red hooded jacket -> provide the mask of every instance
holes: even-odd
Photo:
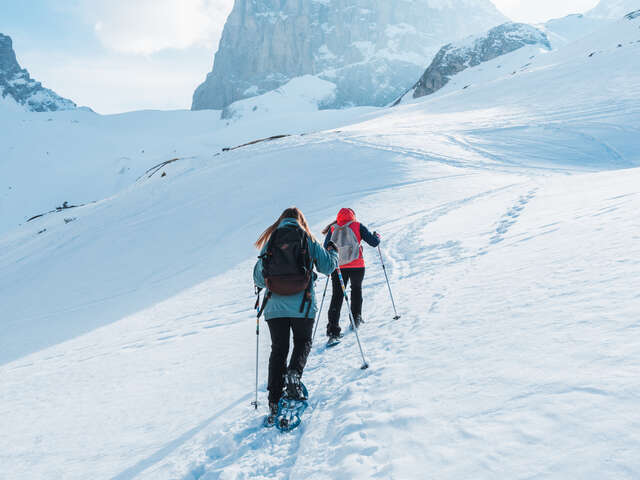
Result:
[[[349,222],[353,222],[349,226],[355,234],[357,239],[360,244],[360,249],[359,258],[345,265],[340,265],[340,269],[357,268],[364,268],[365,264],[363,256],[363,249],[361,243],[363,239],[374,248],[379,244],[379,240],[375,235],[371,234],[365,226],[356,221],[355,213],[349,208],[342,208],[337,215],[336,221],[337,225],[342,226]],[[327,246],[335,227],[332,226],[325,239],[325,247]]]

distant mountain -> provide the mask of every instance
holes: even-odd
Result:
[[[468,68],[476,66],[529,45],[539,45],[547,49],[552,49],[545,33],[530,25],[519,23],[506,23],[490,30],[485,34],[477,36],[472,36],[459,42],[448,44],[441,48],[430,65],[412,89],[400,99],[396,103],[407,97],[418,98],[434,93],[446,85],[452,77]]]
[[[259,95],[278,88],[294,78],[309,74],[336,84],[335,99],[322,107],[332,108],[356,105],[386,105],[412,84],[441,45],[502,23],[507,19],[488,0],[236,0],[233,9],[227,20],[215,59],[213,70],[194,93],[192,109],[222,109],[238,100]]]
[[[586,15],[593,18],[611,19],[618,20],[629,13],[640,9],[640,0],[601,0],[597,6],[588,12]]]
[[[28,110],[37,112],[76,109],[76,104],[70,100],[61,97],[51,90],[44,88],[41,83],[31,78],[27,70],[22,68],[17,61],[11,38],[0,33],[0,98],[6,102],[7,99]]]

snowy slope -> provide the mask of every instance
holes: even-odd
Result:
[[[261,95],[237,101],[224,108],[220,118],[227,119],[236,119],[250,117],[268,117],[272,119],[283,114],[288,115],[292,113],[301,114],[305,112],[315,112],[322,106],[333,101],[335,97],[336,86],[332,83],[310,75],[305,75],[291,80],[281,87]]]
[[[50,211],[66,202],[70,205],[81,205],[106,198],[131,186],[151,167],[174,158],[190,160],[194,158],[210,159],[223,148],[237,145],[259,138],[282,134],[299,133],[341,126],[373,109],[357,109],[344,113],[327,110],[310,115],[308,111],[296,111],[280,108],[278,122],[267,122],[253,114],[238,126],[220,118],[221,111],[196,112],[180,111],[171,112],[145,111],[117,115],[101,116],[89,111],[55,112],[36,114],[20,112],[0,104],[0,129],[4,134],[0,149],[0,233],[16,227],[33,216]],[[301,101],[294,101],[294,106],[300,106]],[[29,140],[37,137],[37,142]],[[273,101],[269,106],[273,110]]]
[[[640,3],[636,0],[601,0],[598,5],[587,13],[588,16],[594,18],[617,19],[629,13],[640,9]]]
[[[247,167],[247,162],[230,166],[220,154],[223,148],[274,135],[293,134],[340,126],[365,115],[372,109],[355,109],[347,112],[329,111],[280,114],[276,122],[265,122],[264,118],[249,118],[239,124],[220,120],[220,112],[144,112],[107,116],[82,111],[42,114],[0,115],[0,126],[9,133],[8,141],[0,147],[4,157],[0,167],[0,265],[4,273],[0,278],[0,289],[12,315],[0,324],[0,329],[13,335],[0,335],[0,362],[7,361],[103,325],[222,271],[250,254],[250,247],[234,252],[232,247],[247,235],[248,223],[224,235],[236,214],[233,202],[240,202],[246,209],[256,210],[257,197],[247,196],[248,188],[236,185]],[[193,171],[208,198],[188,200]],[[166,192],[163,185],[174,176],[186,185],[184,192]],[[202,249],[208,249],[214,239],[225,254],[203,257]],[[256,162],[255,177],[247,177],[247,186],[258,182],[264,173]],[[153,231],[156,238],[152,246],[136,239]],[[29,281],[14,283],[15,276],[30,270]],[[201,168],[212,168],[213,179],[201,176]],[[181,219],[162,215],[164,211],[176,214],[184,208]],[[81,219],[85,211],[93,212],[87,225]],[[77,208],[55,211],[65,202]],[[36,290],[39,294],[39,303],[28,301]],[[133,228],[128,234],[113,227]],[[28,222],[28,218],[54,211]],[[26,257],[15,264],[16,254]],[[23,252],[37,251],[35,257]],[[38,142],[29,140],[36,134]]]
[[[564,17],[550,20],[543,24],[536,26],[545,32],[553,48],[556,49],[586,36],[620,19],[623,16],[619,16],[612,20],[607,18],[594,17],[582,14],[575,14]]]
[[[525,71],[483,78],[464,90],[451,83],[425,100],[383,111],[307,113],[286,126],[316,131],[212,155],[232,134],[239,141],[267,122],[242,120],[216,129],[211,118],[191,112],[138,113],[117,117],[96,117],[92,133],[88,121],[74,161],[101,154],[94,146],[109,134],[125,153],[135,132],[158,150],[153,161],[174,156],[168,146],[177,145],[179,160],[84,207],[49,215],[20,226],[7,225],[0,235],[1,348],[0,423],[0,471],[10,478],[288,479],[455,478],[638,478],[640,437],[637,320],[640,303],[640,168],[640,50],[639,19],[630,19],[555,52],[537,56]],[[372,368],[361,372],[353,334],[334,350],[324,351],[317,337],[304,379],[311,393],[311,406],[300,429],[286,436],[260,427],[265,405],[256,414],[249,406],[253,383],[255,325],[250,274],[255,255],[250,243],[282,208],[294,203],[304,209],[317,233],[342,205],[352,206],[364,222],[383,234],[383,252],[402,319],[395,323],[376,251],[366,250],[365,320],[361,339]],[[40,119],[39,135],[64,132],[63,119],[83,119],[57,114],[50,123],[36,115],[19,120]],[[265,401],[267,335],[262,325],[260,400]],[[137,157],[139,171],[153,166]],[[18,135],[13,149],[26,149]],[[278,128],[269,124],[256,137]]]

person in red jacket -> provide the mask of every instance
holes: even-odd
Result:
[[[339,265],[346,287],[351,281],[351,308],[356,328],[362,324],[362,284],[365,273],[365,264],[363,256],[362,239],[372,247],[377,247],[380,242],[380,236],[375,232],[371,233],[365,226],[357,221],[354,211],[349,208],[342,208],[337,215],[336,221],[327,226],[322,233],[326,235],[324,245],[328,245],[337,226],[341,227],[348,226],[353,232],[358,243],[359,254],[356,259],[348,263]],[[327,335],[331,340],[339,338],[341,330],[339,323],[340,313],[344,298],[337,271],[331,275],[332,283],[332,298],[328,313]]]

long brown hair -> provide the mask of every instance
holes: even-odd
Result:
[[[282,220],[289,218],[295,219],[303,230],[304,230],[312,241],[315,241],[315,238],[311,232],[305,217],[301,211],[296,206],[285,209],[277,220],[263,232],[255,243],[256,248],[262,249],[269,239],[272,234],[278,227]]]
[[[325,235],[330,231],[333,226],[337,224],[337,223],[338,222],[334,221],[328,225],[322,230],[322,234]]]

